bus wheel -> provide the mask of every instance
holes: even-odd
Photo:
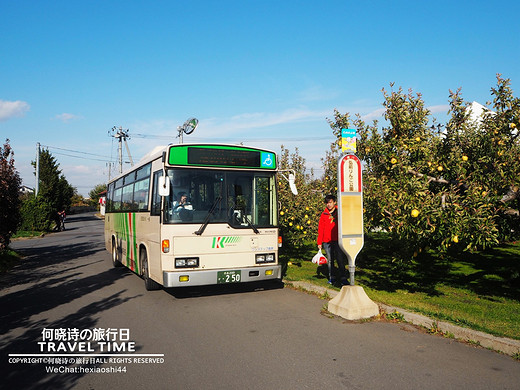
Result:
[[[112,240],[112,262],[114,267],[121,267],[122,265],[122,264],[119,259],[118,247],[117,246],[114,237]]]
[[[151,291],[160,289],[161,286],[156,282],[149,277],[149,269],[146,250],[141,250],[140,252],[140,256],[141,272],[145,285],[146,290]]]

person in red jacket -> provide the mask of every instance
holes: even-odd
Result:
[[[335,195],[326,195],[325,200],[326,207],[319,219],[317,244],[319,249],[324,249],[326,253],[328,261],[329,279],[329,284],[335,284],[334,265],[334,260],[336,260],[339,270],[339,274],[342,284],[347,284],[347,276],[345,266],[347,262],[345,255],[339,246],[338,241],[338,234],[337,219],[338,215]]]

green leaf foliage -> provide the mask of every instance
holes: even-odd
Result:
[[[20,221],[20,200],[19,193],[21,182],[19,175],[14,166],[14,154],[7,139],[2,147],[0,147],[0,251],[5,250],[9,244],[11,237],[15,232]]]
[[[388,231],[393,239],[401,243],[399,256],[406,259],[419,256],[426,248],[435,248],[442,252],[472,250],[490,247],[520,237],[520,229],[518,216],[520,176],[520,146],[517,129],[520,124],[520,100],[513,96],[509,81],[497,76],[497,87],[490,89],[494,98],[492,111],[485,111],[478,120],[471,119],[471,105],[463,101],[460,90],[450,93],[450,118],[445,127],[435,123],[420,94],[404,93],[402,89],[387,91],[383,90],[385,115],[388,125],[379,130],[375,124],[368,126],[359,119],[355,124],[359,134],[358,155],[364,162],[364,190],[365,226],[367,230],[380,229]],[[332,126],[335,134],[346,116],[336,112],[336,120]]]
[[[75,189],[69,184],[59,168],[59,164],[48,150],[43,150],[40,152],[39,165],[39,191],[36,197],[32,196],[25,199],[22,206],[22,221],[21,230],[49,231],[55,225],[59,223],[58,212],[62,210],[69,211],[72,199],[75,193]],[[34,161],[32,166],[36,166]]]

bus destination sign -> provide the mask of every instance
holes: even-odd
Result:
[[[247,150],[214,149],[190,147],[188,150],[188,164],[211,166],[225,166],[248,167],[260,167],[260,152]]]
[[[173,165],[204,166],[246,168],[276,169],[276,160],[275,153],[247,148],[205,145],[193,146],[182,145],[180,146],[174,146],[170,148],[169,163]]]

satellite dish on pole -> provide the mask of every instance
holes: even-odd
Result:
[[[183,142],[183,133],[187,134],[188,135],[192,133],[196,128],[197,127],[199,122],[198,119],[194,118],[189,118],[183,125],[178,127],[178,131],[181,145]]]

